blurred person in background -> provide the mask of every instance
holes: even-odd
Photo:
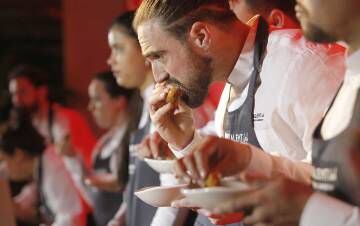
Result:
[[[95,142],[95,138],[86,121],[80,113],[70,108],[65,107],[51,100],[50,91],[48,81],[48,75],[39,68],[29,65],[17,65],[8,73],[9,89],[13,106],[25,112],[30,115],[33,125],[46,140],[47,143],[51,143],[56,145],[57,152],[65,156],[70,156],[79,153],[86,166],[89,167],[91,163],[91,152]]]
[[[87,172],[81,164],[81,160],[75,157],[69,158],[67,164],[72,168],[71,172],[77,172],[73,176],[77,184],[84,193],[84,195],[92,207],[95,224],[101,226],[105,226],[115,214],[122,202],[123,198],[123,192],[126,186],[128,178],[129,146],[129,140],[130,134],[137,126],[139,120],[140,112],[138,109],[139,102],[136,101],[138,94],[136,89],[127,89],[119,86],[111,72],[104,72],[98,74],[92,79],[88,89],[89,100],[88,109],[92,114],[97,125],[101,128],[107,130],[105,134],[101,136],[96,145],[93,152],[93,159],[92,168]]]
[[[148,112],[147,103],[148,98],[153,88],[153,79],[151,69],[142,55],[136,34],[132,27],[132,21],[134,16],[134,12],[127,12],[115,18],[109,29],[108,36],[108,42],[111,52],[107,61],[119,85],[126,88],[131,89],[138,88],[142,98],[143,104],[139,104],[142,114],[138,126],[138,130],[131,135],[130,149],[129,176],[129,180],[124,197],[124,201],[119,210],[112,220],[108,225],[146,226],[150,225],[156,209],[144,203],[135,196],[134,192],[143,187],[159,185],[159,174],[152,169],[141,159],[137,157],[136,148],[145,136],[150,133],[150,120]]]
[[[86,217],[81,198],[66,169],[63,162],[55,152],[54,147],[50,145],[47,146],[44,139],[33,126],[29,119],[24,116],[17,115],[17,121],[16,125],[9,125],[5,131],[0,137],[0,154],[3,161],[1,169],[1,174],[5,176],[10,183],[13,198],[15,215],[19,225],[37,225],[42,222],[47,225],[60,226],[72,226],[86,225]]]

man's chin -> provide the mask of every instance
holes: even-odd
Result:
[[[184,95],[183,94],[182,99],[186,105],[187,105],[191,108],[195,108],[200,107],[203,103],[205,98],[199,98],[199,96],[192,98],[188,97],[190,96]]]
[[[307,40],[318,43],[330,43],[335,42],[337,41],[335,37],[332,36],[326,32],[314,25],[310,24],[308,24],[306,29],[304,29],[304,35]]]

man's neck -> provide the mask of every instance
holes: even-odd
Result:
[[[215,75],[214,80],[226,81],[233,70],[238,59],[245,44],[247,38],[251,28],[247,25],[239,21],[235,23],[231,29],[231,33],[228,38],[224,43],[224,48],[220,49],[222,50],[221,57],[216,57],[216,62],[218,63],[218,67],[213,67],[219,69],[213,72]]]
[[[345,42],[348,44],[349,48],[348,52],[349,54],[350,55],[356,51],[360,49],[360,28],[359,30],[360,24],[360,17],[357,19],[353,19],[350,26],[349,25],[347,30],[349,31],[347,35],[346,36]]]
[[[118,116],[111,129],[113,130],[117,129],[125,124],[128,120],[127,120],[129,116],[129,113],[125,111],[118,113]]]

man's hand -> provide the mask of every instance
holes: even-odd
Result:
[[[211,171],[215,171],[221,174],[221,176],[228,176],[240,173],[248,166],[251,158],[251,151],[248,145],[239,143],[226,139],[211,136],[207,136],[194,148],[190,154],[178,160],[174,166],[174,172],[176,176],[188,182],[192,181],[202,185],[207,176]]]
[[[141,158],[163,159],[173,159],[174,157],[173,153],[171,151],[168,146],[168,145],[165,140],[162,139],[158,132],[154,132],[154,133],[147,135],[142,141],[136,148],[138,156]]]
[[[167,103],[166,100],[167,92],[168,94],[170,88],[164,83],[156,84],[156,85],[150,98],[149,105],[150,116],[152,121],[160,135],[167,143],[171,144],[174,148],[178,149],[182,149],[188,145],[191,141],[193,137],[195,129],[193,120],[191,110],[184,102],[180,100],[173,103]]]
[[[267,182],[265,186],[246,193],[246,195],[242,195],[227,203],[222,204],[213,211],[216,214],[234,213],[243,211],[248,214],[244,219],[243,223],[258,226],[262,225],[277,226],[295,226],[299,225],[299,221],[304,207],[307,201],[313,192],[311,186],[290,180],[284,177],[278,177]]]

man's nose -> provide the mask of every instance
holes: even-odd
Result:
[[[164,82],[165,81],[169,78],[169,74],[163,69],[163,67],[156,63],[151,63],[152,69],[153,74],[155,82],[158,83]]]

